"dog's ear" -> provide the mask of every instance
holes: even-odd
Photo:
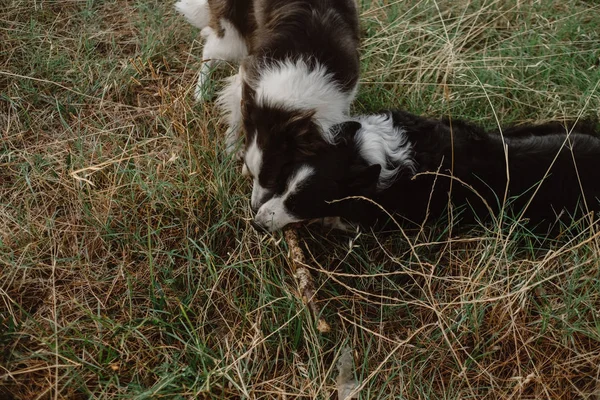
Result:
[[[343,140],[347,141],[353,138],[358,130],[362,128],[362,126],[359,122],[355,121],[347,121],[334,125],[331,129],[332,133],[337,137]]]
[[[313,120],[315,112],[314,110],[309,110],[296,115],[288,121],[285,124],[284,130],[289,148],[293,149],[294,152],[306,157],[313,156],[323,148],[326,144],[321,136],[320,131],[318,127]]]
[[[348,188],[350,195],[371,196],[376,192],[382,165],[374,164],[369,166],[359,165],[351,166],[343,184]]]
[[[251,113],[253,109],[255,102],[255,92],[253,88],[244,80],[242,83],[242,93],[241,108],[243,117],[248,117]]]

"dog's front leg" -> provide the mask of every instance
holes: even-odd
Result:
[[[203,59],[202,64],[200,69],[197,83],[194,94],[194,98],[199,102],[203,102],[211,99],[211,96],[209,92],[210,86],[210,74],[217,64],[217,61],[212,59]]]
[[[195,92],[195,97],[198,102],[211,99],[210,86],[210,76],[213,69],[223,62],[231,62],[238,63],[248,54],[248,50],[244,40],[237,30],[231,23],[221,20],[220,22],[221,28],[218,32],[209,26],[201,30],[201,35],[205,40],[202,57],[203,61],[200,70],[198,81]]]

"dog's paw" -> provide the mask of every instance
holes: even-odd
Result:
[[[233,145],[227,145],[225,149],[226,153],[231,156],[237,161],[241,161],[243,162],[245,155],[245,151],[242,147],[242,149],[238,149],[238,143],[234,143]]]
[[[196,87],[194,93],[194,98],[197,103],[201,104],[206,102],[210,102],[214,97],[214,93],[210,93],[212,92],[206,87],[208,85],[202,85],[201,87],[200,82]]]
[[[323,228],[331,230],[338,230],[344,232],[352,232],[356,231],[357,227],[352,224],[345,222],[339,217],[326,217],[322,218],[316,219],[310,221],[309,225],[316,223],[322,225]]]
[[[245,157],[245,151],[244,149],[240,149],[236,152],[235,156],[237,161],[243,161]]]
[[[201,68],[199,73],[197,82],[194,93],[194,97],[197,103],[202,103],[207,102],[212,100],[215,95],[214,91],[211,86],[211,81],[210,76],[211,68],[209,62],[204,62]]]
[[[229,128],[226,133],[225,138],[225,150],[228,155],[233,155],[239,161],[243,160],[245,155],[245,150],[243,144],[243,140],[240,140],[240,133],[238,128],[235,126]]]

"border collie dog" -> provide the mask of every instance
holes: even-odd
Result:
[[[199,99],[204,96],[208,75],[216,60],[242,61],[239,73],[231,77],[219,96],[218,103],[225,112],[229,126],[226,142],[228,153],[235,151],[241,127],[245,130],[244,173],[253,176],[252,208],[256,210],[282,188],[288,180],[291,166],[314,154],[320,149],[336,144],[336,130],[331,127],[348,119],[349,108],[356,94],[360,68],[358,55],[359,35],[357,7],[354,0],[180,0],[175,6],[193,25],[202,29],[202,35],[205,39],[202,64],[196,94]]]
[[[460,120],[428,119],[402,111],[389,111],[378,114],[363,116],[337,126],[339,142],[321,150],[313,156],[293,166],[284,187],[258,210],[252,225],[264,230],[275,231],[291,223],[327,217],[340,217],[350,222],[368,226],[388,221],[387,213],[394,214],[399,222],[420,225],[427,221],[434,221],[448,212],[449,199],[455,210],[455,218],[465,221],[489,221],[505,210],[510,217],[522,217],[534,227],[548,229],[559,219],[579,215],[584,211],[600,210],[600,139],[592,126],[564,126],[556,122],[539,125],[518,126],[499,132],[488,132],[475,125]],[[371,201],[352,196],[367,197]]]

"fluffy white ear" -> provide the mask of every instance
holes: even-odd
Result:
[[[360,155],[366,160],[368,164],[379,164],[381,167],[381,171],[378,184],[378,190],[383,190],[393,184],[396,177],[400,170],[405,168],[414,171],[415,163],[412,154],[412,146],[403,128],[399,126],[395,126],[393,119],[390,114],[386,113],[358,117],[358,121],[361,123],[362,127],[356,134],[356,141]]]
[[[208,26],[210,21],[210,10],[208,6],[207,0],[179,0],[175,5],[175,9],[184,16],[185,19],[192,25],[198,28],[202,29]]]

